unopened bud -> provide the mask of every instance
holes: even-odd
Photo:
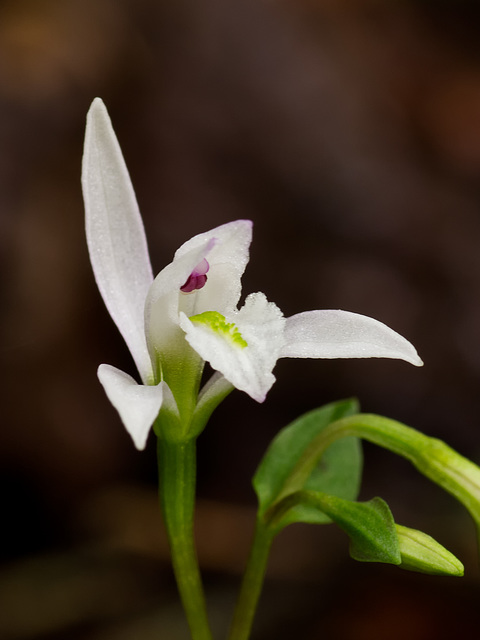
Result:
[[[408,528],[400,525],[396,525],[400,551],[402,561],[400,567],[408,570],[437,575],[454,576],[463,576],[464,572],[463,564],[450,552],[430,536],[420,531]]]

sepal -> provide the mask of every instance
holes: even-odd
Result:
[[[82,184],[86,215],[85,219],[87,242],[91,262],[98,287],[109,313],[120,331],[134,359],[144,384],[153,383],[153,371],[145,340],[143,311],[145,299],[153,278],[144,228],[134,191],[122,153],[105,106],[100,98],[95,98],[88,113],[82,168]]]
[[[118,412],[125,427],[132,438],[137,449],[142,450],[145,446],[150,428],[159,414],[163,399],[165,383],[162,382],[153,386],[139,385],[132,377],[120,370],[110,365],[102,364],[98,369],[98,377],[104,389],[109,400]]]
[[[341,310],[317,310],[300,313],[287,318],[285,333],[285,344],[280,357],[323,358],[386,358],[401,359],[420,367],[423,363],[413,345],[403,337],[383,323],[367,316]]]

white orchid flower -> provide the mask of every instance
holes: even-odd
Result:
[[[399,358],[418,366],[422,364],[414,347],[404,338],[382,323],[368,317],[340,310],[309,311],[285,318],[279,308],[261,293],[250,294],[241,308],[237,308],[241,293],[241,278],[249,258],[252,222],[239,219],[192,238],[178,249],[172,262],[153,278],[143,224],[129,175],[106,109],[98,97],[92,104],[87,117],[82,179],[86,216],[86,233],[91,262],[98,287],[110,314],[125,340],[140,374],[142,384],[138,384],[132,377],[110,365],[102,364],[98,370],[99,379],[138,449],[144,449],[149,431],[161,410],[177,419],[176,427],[189,429],[196,419],[198,432],[218,402],[236,386],[261,403],[275,380],[272,370],[280,357],[324,358],[354,358],[377,357]],[[204,361],[208,361],[216,373],[198,394]]]

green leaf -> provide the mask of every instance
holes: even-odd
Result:
[[[350,554],[353,559],[365,562],[380,562],[398,565],[402,562],[395,522],[387,503],[382,499],[377,497],[367,502],[354,502],[335,496],[313,491],[300,491],[287,497],[277,505],[271,515],[271,520],[270,524],[277,532],[284,527],[295,522],[311,522],[310,514],[313,509],[325,514],[341,528],[350,537]],[[308,507],[308,519],[304,520],[302,515],[304,507]]]
[[[355,436],[369,441],[387,449],[407,459],[425,476],[451,494],[468,509],[475,522],[480,545],[480,467],[457,452],[440,440],[428,436],[397,421],[381,416],[370,414],[355,414],[338,420],[325,429],[320,438],[313,442],[309,452],[313,460],[318,459],[331,443],[348,436]],[[304,460],[306,467],[309,461]]]
[[[359,439],[352,437],[346,437],[334,443],[329,447],[313,469],[302,469],[301,460],[305,451],[313,440],[331,423],[339,419],[353,415],[359,411],[357,400],[346,400],[330,404],[305,414],[280,431],[271,444],[261,462],[253,479],[253,485],[259,501],[259,515],[262,516],[273,504],[286,495],[302,489],[322,492],[353,500],[357,497],[361,481],[362,465],[362,455]],[[331,522],[329,517],[317,509],[305,505],[301,507],[301,521],[320,524]]]

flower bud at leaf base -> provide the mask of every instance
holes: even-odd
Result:
[[[398,538],[401,557],[402,561],[400,567],[408,570],[435,575],[456,576],[463,576],[464,572],[463,564],[450,552],[430,536],[421,531],[402,526],[397,524],[396,527]]]

